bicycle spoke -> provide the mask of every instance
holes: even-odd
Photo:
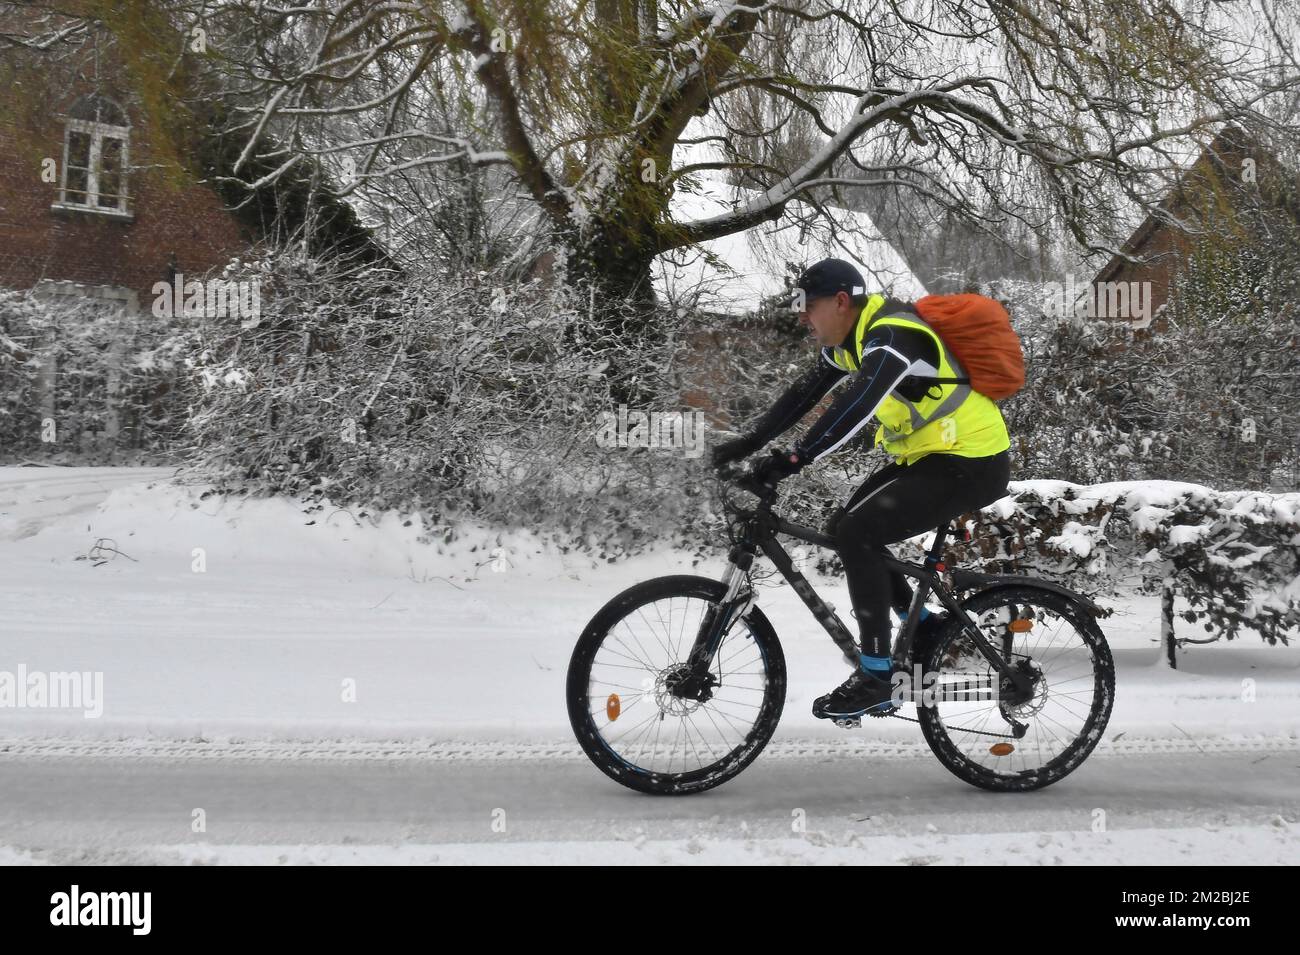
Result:
[[[762,651],[743,620],[737,620],[713,656],[707,695],[696,699],[692,693],[679,693],[675,687],[688,678],[687,657],[711,604],[705,600],[670,596],[633,608],[611,628],[593,654],[589,671],[587,712],[603,744],[632,766],[646,772],[679,775],[715,766],[745,744],[765,705],[769,676]],[[629,671],[639,671],[644,677],[641,687]]]
[[[1081,745],[1090,724],[1096,717],[1099,663],[1095,645],[1071,618],[1047,605],[1038,605],[1018,593],[1000,606],[992,602],[971,614],[979,628],[1011,670],[1031,680],[1027,695],[1003,695],[1005,679],[994,668],[970,667],[969,661],[983,659],[970,640],[958,634],[936,652],[940,677],[933,690],[938,694],[925,713],[963,762],[1001,779],[1038,773]],[[961,704],[966,688],[992,684],[999,698],[984,707]],[[1011,619],[1032,620],[1032,631],[1017,631],[1007,649],[1008,624]],[[998,736],[1012,745],[1001,753],[992,745]],[[1016,741],[1013,723],[1024,724],[1025,734]],[[1006,732],[996,733],[996,722],[1009,721]],[[1009,606],[1017,607],[1013,614],[1006,613]]]

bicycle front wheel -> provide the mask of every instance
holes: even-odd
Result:
[[[1110,717],[1114,697],[1114,665],[1106,640],[1090,611],[1060,593],[1031,586],[1011,586],[976,594],[962,605],[1004,662],[1027,678],[1029,690],[1019,690],[999,673],[955,620],[949,621],[930,646],[919,696],[918,715],[925,738],[938,759],[955,775],[974,786],[995,791],[1029,791],[1057,782],[1078,767],[1098,743]]]
[[[716,651],[703,684],[688,674],[687,660],[705,614],[722,600],[726,589],[720,581],[685,575],[660,578],[633,586],[609,602],[584,629],[572,656],[566,680],[569,719],[580,745],[596,766],[620,784],[644,793],[684,795],[708,790],[734,777],[757,757],[774,732],[784,704],[786,673],[784,657],[774,631],[762,612],[754,607],[733,624]],[[683,693],[683,680],[695,679],[695,688]]]

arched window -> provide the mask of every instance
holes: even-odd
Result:
[[[129,147],[130,126],[125,113],[119,105],[104,97],[96,95],[79,98],[67,113],[59,206],[113,214],[130,215],[128,189]]]

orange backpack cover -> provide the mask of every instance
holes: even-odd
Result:
[[[1015,394],[1025,385],[1025,369],[1020,339],[1011,326],[1010,317],[1001,303],[982,295],[966,293],[949,295],[929,295],[915,302],[916,313],[932,327],[966,370],[972,388],[991,399],[1000,400]]]

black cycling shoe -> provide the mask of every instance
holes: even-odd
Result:
[[[875,676],[859,668],[842,685],[830,693],[816,699],[812,709],[813,715],[818,718],[838,720],[859,717],[863,715],[880,716],[890,715],[899,706],[893,699],[893,685],[891,680]]]

